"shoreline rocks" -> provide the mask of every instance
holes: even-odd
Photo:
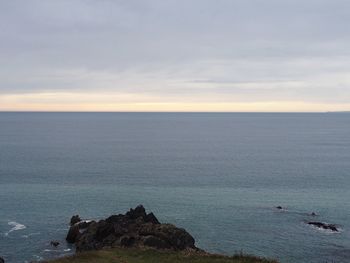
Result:
[[[334,224],[330,224],[316,221],[310,221],[304,220],[303,222],[308,225],[310,225],[316,227],[320,229],[329,230],[333,232],[339,232],[339,230],[338,226]],[[294,213],[301,215],[312,217],[316,217],[320,216],[315,212],[313,211],[310,213],[304,213],[295,211]],[[275,206],[275,209],[280,210],[285,210],[285,207],[279,206]]]
[[[78,225],[74,225],[70,227],[68,233],[66,237],[66,241],[69,243],[75,243],[77,239],[80,234],[79,226]]]
[[[0,263],[5,263],[5,261],[1,256],[0,259]]]
[[[67,242],[75,244],[76,252],[115,247],[150,247],[158,249],[167,249],[176,250],[193,249],[198,250],[195,245],[195,240],[186,230],[170,224],[161,224],[153,213],[146,213],[145,209],[141,204],[135,208],[130,210],[125,214],[113,215],[103,220],[97,221],[79,221],[72,225],[69,230],[66,238]]]
[[[79,222],[81,222],[81,219],[79,215],[75,215],[73,216],[72,216],[70,220],[70,224],[71,226]]]

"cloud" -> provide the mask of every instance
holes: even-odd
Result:
[[[350,51],[348,47],[350,43],[350,2],[346,0],[287,0],[283,1],[275,0],[216,0],[133,0],[125,1],[69,0],[51,1],[29,0],[0,1],[0,96],[28,96],[34,100],[35,95],[47,108],[47,98],[42,94],[105,94],[117,94],[131,104],[136,96],[138,103],[184,103],[271,103],[301,101],[305,103],[327,105],[343,104],[350,100]],[[61,95],[62,100],[68,97]]]

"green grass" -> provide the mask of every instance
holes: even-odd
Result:
[[[258,258],[253,256],[241,255],[237,255],[230,257],[219,255],[215,255],[196,252],[179,252],[159,251],[148,249],[112,249],[110,250],[93,251],[91,252],[79,253],[73,256],[50,261],[50,263],[82,263],[80,262],[89,263],[277,263],[277,261]]]

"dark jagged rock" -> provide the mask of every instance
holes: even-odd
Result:
[[[72,225],[71,226],[66,237],[66,241],[69,243],[75,243],[78,238],[83,230],[86,230],[90,224],[94,223],[94,221],[81,221],[80,218],[79,219],[80,221],[77,222]],[[73,215],[72,219],[74,217]],[[72,220],[71,221],[72,223]]]
[[[75,244],[77,252],[83,251],[114,247],[152,247],[158,249],[170,249],[175,250],[196,249],[194,238],[185,230],[170,224],[161,224],[153,213],[147,214],[144,207],[141,205],[134,209],[130,209],[126,214],[113,215],[104,220],[90,222],[86,229],[82,231],[77,223],[71,227],[67,236],[67,241]]]
[[[153,213],[152,212],[148,214],[147,214],[145,218],[145,221],[148,222],[155,224],[160,224],[160,223]]]
[[[307,224],[315,226],[322,229],[334,231],[332,232],[339,232],[339,231],[335,225],[333,224],[328,224],[320,222],[308,222]]]
[[[51,241],[50,244],[51,246],[55,247],[59,246],[60,243],[57,241]]]
[[[70,224],[71,226],[81,221],[81,219],[79,215],[75,215],[71,217]]]
[[[276,209],[282,210],[284,208],[281,206],[277,206]]]
[[[85,229],[93,222],[91,221],[81,221],[77,223],[76,223],[79,227],[79,229]]]
[[[102,240],[111,234],[114,234],[114,227],[113,223],[109,223],[104,220],[100,220],[102,221],[99,221],[97,230],[95,234],[95,239],[99,241],[104,241]]]
[[[313,216],[317,216],[318,215],[314,212],[313,212],[309,215]]]
[[[168,224],[145,224],[139,231],[140,236],[152,236],[156,237],[160,239],[166,243],[168,247],[177,249],[182,250],[186,248],[194,248],[195,241],[193,237],[187,232],[184,229],[175,227],[174,225]]]
[[[78,225],[74,225],[72,226],[71,226],[66,237],[66,241],[69,243],[75,243],[78,239],[78,238],[80,235],[79,227]]]
[[[122,221],[123,219],[124,221],[124,215],[120,214],[118,215],[113,215],[107,218],[106,221],[106,222],[111,223],[117,223]]]
[[[120,245],[124,247],[130,247],[134,245],[136,240],[135,237],[131,236],[123,236],[120,240]]]
[[[159,249],[166,249],[170,248],[170,244],[169,244],[165,241],[160,238],[159,238],[155,236],[149,235],[151,236],[146,236],[143,238],[143,242],[145,246],[151,247]]]
[[[5,261],[1,256],[0,259],[0,263],[5,263]]]
[[[129,212],[125,213],[127,214],[125,215],[131,219],[136,219],[140,217],[145,218],[147,215],[145,209],[142,205],[137,206],[135,209],[133,209],[131,208]]]

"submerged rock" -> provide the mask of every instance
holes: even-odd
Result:
[[[115,247],[152,247],[158,249],[170,249],[174,250],[195,249],[195,240],[186,230],[170,224],[161,224],[153,213],[147,214],[143,206],[139,204],[135,209],[131,209],[125,214],[113,215],[103,220],[90,222],[86,229],[81,231],[78,224],[71,226],[67,236],[67,241],[75,244],[77,251],[95,250],[104,248]]]
[[[315,226],[322,229],[334,231],[332,232],[339,232],[339,231],[335,225],[333,224],[328,224],[320,222],[308,222],[307,224]]]
[[[51,246],[55,247],[59,246],[60,243],[57,241],[51,241],[50,244]]]
[[[282,210],[284,208],[281,206],[276,206],[276,209]]]

